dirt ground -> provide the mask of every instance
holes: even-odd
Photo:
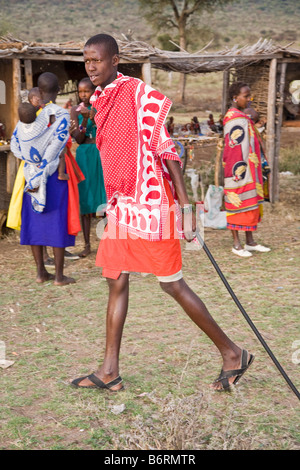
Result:
[[[217,355],[204,335],[200,335],[193,324],[185,321],[180,310],[159,291],[156,280],[151,277],[132,276],[130,306],[122,347],[122,373],[126,388],[124,395],[111,397],[74,390],[69,385],[70,379],[90,373],[95,367],[104,344],[107,286],[94,262],[99,241],[96,231],[98,220],[92,219],[92,254],[85,259],[66,261],[65,274],[76,278],[76,284],[56,289],[50,281],[41,286],[35,285],[35,269],[29,247],[20,246],[18,232],[10,233],[0,240],[0,292],[1,340],[6,342],[6,358],[14,363],[10,368],[0,370],[1,382],[0,413],[0,449],[234,449],[299,449],[299,420],[297,400],[274,367],[234,306],[205,255],[182,250],[185,278],[193,290],[202,296],[218,322],[225,326],[229,333],[256,353],[255,362],[237,392],[230,397],[212,395],[207,386],[215,378]],[[299,340],[300,181],[299,176],[280,176],[280,201],[274,205],[264,204],[264,217],[257,234],[257,241],[272,247],[271,254],[254,256],[247,262],[231,254],[231,234],[225,230],[205,229],[205,241],[238,296],[295,383],[299,382],[298,365],[291,360],[294,342]],[[297,131],[283,131],[282,145],[290,145],[299,139]],[[83,249],[83,236],[79,233],[73,253]],[[116,415],[114,407],[125,410]]]

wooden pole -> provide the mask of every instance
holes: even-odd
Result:
[[[278,181],[278,177],[274,174],[278,172],[278,168],[276,168],[275,155],[275,124],[276,102],[276,81],[277,63],[277,59],[272,59],[270,64],[269,77],[268,95],[267,116],[266,148],[266,152],[271,170],[270,185],[270,201],[271,203],[275,202],[276,187],[274,187],[274,182]]]
[[[12,193],[15,180],[18,168],[17,158],[14,156],[12,152],[8,152],[7,156],[6,165],[6,190],[8,194]]]
[[[229,90],[229,71],[224,71],[223,74],[223,88],[222,107],[221,112],[223,116],[226,114],[228,105],[229,98],[228,94]]]
[[[21,75],[20,60],[18,59],[13,59],[12,62],[12,82],[13,94],[11,112],[11,121],[12,129],[14,129],[18,121],[18,107],[20,103],[21,80]]]
[[[21,79],[20,59],[12,59],[12,98],[10,110],[11,118],[11,127],[13,131],[18,121],[18,107],[20,103]],[[14,182],[16,175],[18,166],[17,165],[16,159],[10,151],[7,156],[6,167],[6,189],[9,194],[12,193]]]
[[[214,178],[215,186],[220,187],[222,184],[220,180],[221,180],[221,171],[222,165],[221,163],[222,159],[223,143],[223,138],[221,137],[219,137],[217,145],[216,161],[215,166],[215,173]]]
[[[277,201],[279,200],[279,165],[280,147],[281,131],[283,116],[284,97],[285,81],[286,75],[287,63],[282,63],[281,66],[280,82],[279,87],[278,113],[278,118],[276,124],[276,143],[274,159],[274,166],[273,170],[274,176],[273,180],[274,190],[274,200]]]
[[[142,66],[142,80],[147,84],[151,86],[152,82],[151,71],[151,63],[149,62],[147,63],[143,63]]]
[[[25,71],[26,89],[29,90],[32,88],[33,88],[33,84],[32,67],[32,61],[29,59],[25,59],[24,62]]]

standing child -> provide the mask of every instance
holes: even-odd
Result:
[[[102,167],[99,152],[95,143],[96,131],[96,126],[94,120],[95,111],[92,107],[89,101],[94,92],[95,87],[87,76],[78,83],[78,92],[81,104],[78,106],[74,106],[71,110],[71,119],[74,123],[75,129],[72,134],[76,141],[79,145],[76,150],[76,160],[85,178],[78,186],[79,191],[80,209],[83,233],[85,245],[84,249],[78,256],[85,257],[91,253],[90,239],[91,219],[93,214],[100,210],[106,203],[106,196],[104,184]]]

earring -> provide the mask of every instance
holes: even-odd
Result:
[[[235,102],[238,100],[234,99],[232,100]]]

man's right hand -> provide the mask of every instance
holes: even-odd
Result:
[[[195,238],[196,234],[196,219],[195,214],[193,212],[186,214],[182,214],[182,222],[184,234],[186,241],[190,242]]]

